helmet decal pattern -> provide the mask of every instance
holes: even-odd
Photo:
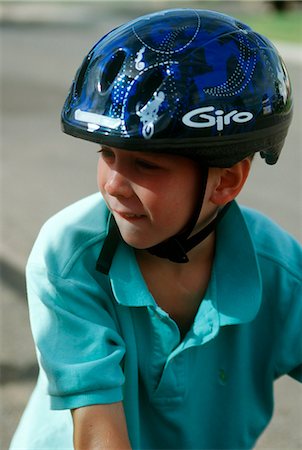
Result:
[[[140,117],[143,124],[143,128],[142,133],[145,139],[150,139],[154,132],[154,124],[158,117],[158,111],[161,104],[165,98],[165,94],[161,91],[154,94],[154,99],[148,102],[141,110],[137,110],[137,115]]]
[[[147,36],[148,42],[145,36],[141,36],[135,25],[133,25],[132,30],[136,37],[141,43],[144,46],[153,52],[165,55],[181,52],[191,45],[197,36],[200,29],[201,21],[199,14],[193,10],[188,10],[192,20],[189,27],[180,25],[168,31],[166,37],[165,35],[161,41],[159,37],[159,42],[151,36],[151,33]],[[152,20],[154,17],[158,18],[162,16],[164,21],[172,18],[172,21],[176,18],[172,11],[167,10],[160,13],[151,14],[142,18],[142,21],[151,22],[148,26],[152,27]],[[189,28],[189,37],[186,37],[186,35]],[[177,41],[182,43],[182,45],[178,46]],[[144,30],[144,27],[139,26]]]
[[[155,122],[157,121],[159,109],[165,98],[165,93],[161,91],[159,92],[154,92],[146,104],[141,106],[139,102],[135,105],[136,115],[141,118],[142,128],[141,133],[145,139],[150,139],[154,133]],[[127,128],[127,115],[128,99],[135,87],[138,81],[145,73],[152,72],[152,70],[161,67],[166,67],[172,64],[177,64],[177,62],[169,61],[165,61],[157,63],[148,67],[145,66],[145,64],[140,61],[139,64],[143,64],[144,68],[137,74],[129,84],[127,88],[122,101],[121,116],[120,120],[121,128],[121,133],[126,137],[130,137]],[[170,84],[173,84],[173,80],[170,80]],[[173,86],[170,93],[173,94]],[[169,74],[172,74],[171,69]]]
[[[204,89],[204,92],[210,95],[219,96],[232,96],[240,94],[246,87],[250,82],[254,73],[257,61],[256,51],[251,49],[248,40],[243,37],[248,33],[244,30],[240,30],[238,33],[239,49],[238,61],[235,67],[233,72],[226,81],[219,85]]]
[[[274,46],[267,39],[232,17],[212,11],[184,9],[173,9],[143,16],[117,28],[100,40],[89,53],[77,74],[62,111],[62,125],[65,132],[84,139],[128,149],[175,153],[199,158],[209,165],[228,166],[255,151],[261,151],[268,163],[272,164],[277,161],[292,115],[292,96],[289,78],[283,62]]]
[[[140,71],[144,69],[145,67],[145,63],[143,61],[143,55],[146,49],[147,48],[143,47],[138,51],[135,61],[136,64],[135,65],[136,70]]]

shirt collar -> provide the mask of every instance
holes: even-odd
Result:
[[[225,216],[219,225],[217,230],[216,253],[213,270],[213,274],[208,291],[211,295],[211,303],[218,313],[220,325],[228,325],[249,322],[255,317],[259,309],[261,301],[261,279],[253,243],[242,213],[237,203],[233,202]],[[123,305],[136,307],[145,306],[156,306],[154,299],[148,290],[136,260],[134,250],[122,242],[116,251],[109,275],[113,292],[118,303]]]
[[[216,287],[215,291],[217,306],[220,318],[220,325],[244,323],[248,322],[255,318],[260,307],[262,295],[262,286],[261,277],[256,254],[251,236],[241,210],[236,202],[234,201],[220,224],[218,225],[216,247],[216,255],[214,263],[214,268]]]
[[[113,260],[109,274],[112,290],[118,303],[127,306],[135,306],[135,307],[155,305],[155,302],[147,287],[138,265],[133,248],[130,247],[122,241],[118,247]]]

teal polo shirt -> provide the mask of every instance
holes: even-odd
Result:
[[[301,381],[302,344],[301,339],[302,297],[302,249],[296,241],[263,215],[249,209],[241,208],[234,202],[218,227],[215,257],[210,283],[190,330],[182,340],[176,323],[158,305],[148,290],[137,263],[133,249],[122,242],[117,249],[109,275],[105,276],[95,270],[95,264],[105,237],[108,212],[98,193],[71,206],[52,218],[43,228],[34,247],[27,266],[27,281],[31,323],[41,370],[38,383],[17,430],[11,449],[59,449],[72,448],[72,426],[69,409],[88,405],[123,401],[131,445],[135,449],[251,449],[271,418],[273,411],[273,381],[286,373]]]

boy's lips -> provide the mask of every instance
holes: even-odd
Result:
[[[129,220],[136,220],[141,219],[146,217],[146,215],[141,214],[137,214],[130,212],[114,210],[112,211],[124,219]]]

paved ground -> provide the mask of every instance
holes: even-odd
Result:
[[[98,37],[116,25],[148,9],[166,7],[163,1],[151,3],[137,3],[132,8],[120,5],[113,10],[109,3],[91,4],[89,8],[78,5],[62,5],[58,15],[58,8],[51,4],[43,8],[16,8],[0,6],[3,22],[1,30],[1,106],[2,120],[1,191],[2,199],[1,224],[2,240],[0,261],[2,270],[1,311],[1,445],[1,449],[6,449],[12,433],[33,386],[36,375],[35,356],[28,324],[23,275],[24,265],[33,242],[42,223],[51,215],[66,205],[96,190],[95,175],[96,147],[83,141],[73,139],[60,132],[59,113],[71,81],[82,57]],[[290,70],[296,94],[296,114],[286,148],[278,166],[271,168],[256,160],[254,170],[240,201],[257,208],[270,215],[302,241],[302,165],[301,146],[302,142],[301,125],[302,106],[301,85],[301,54],[295,46],[287,47],[280,45],[281,50]],[[302,416],[302,396],[297,384],[286,378],[276,384],[276,414],[272,424],[258,444],[258,449],[268,448],[293,450],[302,448],[301,420]],[[172,0],[168,5],[173,6]]]

